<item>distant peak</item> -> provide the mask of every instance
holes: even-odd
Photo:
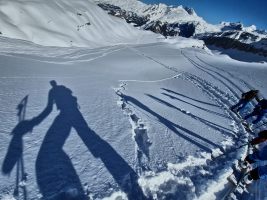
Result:
[[[183,6],[184,10],[186,10],[189,15],[196,15],[196,13],[193,8],[190,8],[186,6]]]

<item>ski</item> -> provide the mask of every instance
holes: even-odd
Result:
[[[228,191],[222,199],[225,200],[230,199],[230,196],[240,187],[243,182],[244,177],[247,175],[247,170],[245,169],[233,169],[233,173],[227,177],[227,179],[231,185],[232,185]]]

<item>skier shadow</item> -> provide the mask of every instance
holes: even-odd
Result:
[[[36,161],[36,177],[40,192],[44,199],[53,199],[60,200],[75,199],[79,200],[88,199],[83,187],[70,159],[63,149],[64,144],[70,133],[73,127],[85,145],[94,157],[101,159],[101,160],[116,182],[121,190],[125,192],[130,200],[137,199],[137,200],[146,199],[140,187],[137,182],[138,176],[136,173],[120,155],[114,150],[112,146],[102,139],[90,128],[80,112],[76,97],[72,96],[72,91],[68,88],[62,85],[57,85],[55,81],[51,81],[52,88],[49,92],[47,107],[36,117],[31,120],[26,120],[22,122],[22,125],[18,124],[22,132],[25,132],[41,123],[51,112],[54,102],[60,112],[53,122],[46,134],[41,145]]]
[[[195,145],[207,152],[212,153],[212,147],[209,148],[209,146],[214,146],[221,149],[222,151],[222,148],[218,145],[207,139],[179,125],[172,122],[155,112],[145,105],[140,102],[136,99],[132,97],[121,93],[122,94],[117,94],[123,98],[126,103],[130,103],[129,102],[136,106],[137,106],[147,112],[154,116],[164,125],[169,129],[179,136],[190,142]],[[181,132],[176,129],[179,129],[185,133],[183,133]],[[194,140],[195,137],[198,140]]]

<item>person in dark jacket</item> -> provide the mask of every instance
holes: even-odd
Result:
[[[256,145],[261,143],[267,141],[267,130],[264,130],[258,133],[258,137],[257,137],[250,141],[251,146],[252,145]]]
[[[88,198],[83,184],[82,184],[71,159],[64,149],[65,143],[71,133],[72,128],[75,130],[88,150],[84,152],[90,153],[93,157],[102,162],[103,165],[123,192],[127,195],[127,199],[132,200],[145,200],[147,199],[138,182],[139,176],[131,166],[117,152],[108,142],[104,140],[93,130],[89,127],[79,108],[77,97],[73,96],[72,91],[63,85],[59,85],[53,79],[50,83],[52,87],[49,91],[47,104],[43,111],[38,115],[30,120],[23,120],[15,127],[13,132],[23,135],[30,131],[45,120],[53,110],[55,104],[59,112],[45,135],[36,159],[35,168],[36,181],[43,199],[66,200],[87,200]],[[13,160],[14,154],[10,154],[9,159],[5,159],[6,161],[3,165],[2,172],[6,174],[10,172],[14,165],[9,162]],[[15,146],[20,141],[19,147],[22,148],[21,137],[13,142]],[[19,158],[21,154],[17,154],[15,158]],[[20,149],[15,152],[23,152]],[[75,140],[73,144],[77,144]]]
[[[247,156],[246,156],[245,160],[241,163],[241,167],[243,168],[247,168],[249,165],[257,162],[266,161],[267,159],[267,145],[266,145],[260,150],[258,150]],[[244,182],[247,184],[251,183],[254,179],[254,181],[259,179],[263,180],[267,180],[267,165],[263,165],[265,166],[259,166],[254,169],[250,170],[244,178]],[[257,137],[250,141],[251,146],[252,145],[256,145],[264,142],[267,141],[267,130],[266,130],[259,132],[258,137]]]
[[[238,103],[230,108],[233,111],[238,112],[240,111],[247,106],[249,102],[253,100],[254,98],[259,102],[260,100],[258,96],[259,90],[251,90],[247,92],[242,94],[241,97],[241,98]]]
[[[257,117],[258,118],[251,122],[254,124],[256,124],[260,121],[261,121],[265,114],[267,114],[267,101],[266,99],[262,99],[262,101],[261,99],[255,108],[254,108],[253,112],[248,115],[244,117],[244,120],[246,120],[250,118],[250,117],[257,116]]]

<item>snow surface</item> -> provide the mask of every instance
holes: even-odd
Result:
[[[90,0],[56,0],[50,1],[34,0],[2,0],[0,3],[0,31],[2,36],[13,38],[27,40],[39,44],[47,46],[60,46],[64,47],[77,46],[94,48],[109,45],[113,45],[125,43],[130,43],[137,44],[147,42],[155,41],[156,35],[149,32],[141,31],[128,24],[123,20],[110,16]]]
[[[202,41],[182,38],[163,39],[154,34],[137,30],[119,19],[109,16],[90,1],[65,1],[61,0],[47,1],[27,1],[14,0],[0,2],[0,26],[4,37],[0,36],[0,143],[0,163],[1,167],[0,184],[0,200],[15,199],[71,199],[75,196],[79,199],[85,196],[92,199],[221,199],[231,187],[226,178],[232,171],[232,164],[247,153],[246,147],[233,151],[236,146],[246,142],[250,137],[236,116],[228,108],[239,100],[241,93],[253,88],[259,89],[263,98],[267,95],[266,63],[247,63],[236,61],[224,55],[214,54],[204,46]],[[40,114],[46,107],[51,80],[56,80],[58,84],[69,88],[77,99],[79,109],[68,115],[59,112],[55,106],[52,112],[30,131],[26,131],[33,123],[32,119]],[[248,187],[249,193],[233,194],[233,198],[262,200],[267,197],[264,188],[267,182],[259,181]],[[20,102],[25,104],[26,118],[17,116]],[[90,20],[90,25],[82,26]],[[251,105],[245,112],[252,110]],[[267,127],[261,127],[257,132]]]
[[[119,45],[92,49],[75,47],[67,48],[39,46],[28,42],[0,37],[0,60],[1,64],[0,83],[1,120],[0,127],[0,159],[2,168],[4,162],[12,160],[6,152],[22,155],[7,175],[5,170],[0,176],[0,199],[51,199],[63,192],[73,195],[79,192],[83,192],[92,199],[139,199],[135,196],[137,190],[141,200],[145,196],[154,199],[221,199],[230,186],[225,178],[232,172],[231,165],[238,159],[245,156],[246,148],[230,152],[236,146],[247,141],[249,136],[235,115],[229,111],[229,106],[236,103],[241,93],[252,88],[260,89],[263,96],[267,95],[266,64],[245,64],[221,55],[214,55],[209,51],[202,49],[200,41],[188,40],[189,47],[184,45],[186,39],[174,41],[169,41],[138,45]],[[33,128],[32,132],[18,138],[10,133],[18,123],[16,107],[25,96],[29,95],[26,110],[26,119],[31,119],[39,114],[46,107],[48,91],[52,88],[48,83],[53,80],[71,89],[79,104],[79,111],[89,127],[86,136],[72,128],[70,134],[65,135],[59,130],[53,134],[49,131],[59,112],[54,108],[51,114],[39,125]],[[267,197],[262,186],[266,188],[266,182],[257,182],[248,188],[251,194],[245,193],[238,198],[247,199],[263,199]],[[27,179],[21,181],[20,166],[22,159]],[[19,142],[17,148],[12,148],[12,141]],[[226,156],[210,159],[221,154],[226,151]],[[13,194],[18,187],[18,196]],[[65,126],[58,122],[58,126]],[[23,145],[23,149],[18,148]]]

